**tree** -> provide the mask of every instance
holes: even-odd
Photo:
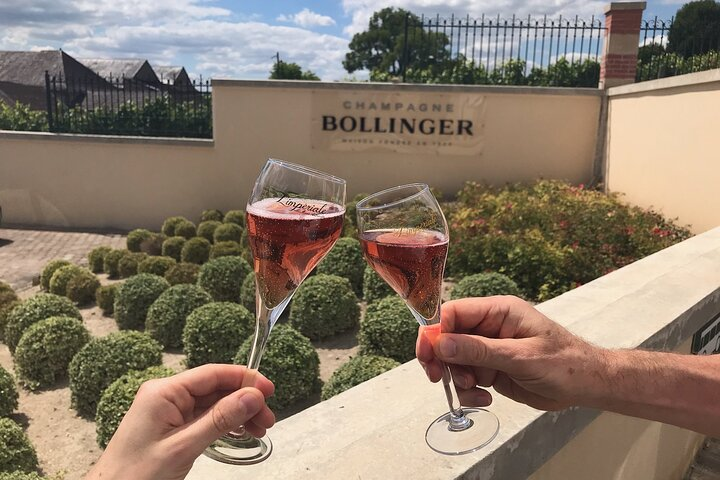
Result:
[[[720,49],[720,3],[713,0],[699,0],[690,2],[682,6],[676,14],[668,35],[668,51],[686,57]]]
[[[279,60],[273,65],[269,79],[299,80],[306,80],[319,81],[320,79],[316,74],[309,70],[303,71],[301,67],[295,63],[290,63]]]
[[[423,28],[420,18],[406,10],[389,7],[374,13],[369,22],[368,30],[354,35],[349,45],[349,50],[343,63],[344,68],[350,73],[366,68],[375,76],[381,75],[400,76],[405,69],[422,70],[434,64],[443,63],[450,58],[448,36],[442,33],[429,31]]]

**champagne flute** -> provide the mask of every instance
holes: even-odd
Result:
[[[440,206],[426,184],[411,184],[396,187],[373,194],[357,203],[358,228],[364,256],[370,265],[393,289],[406,303],[416,320],[422,325],[432,325],[440,322],[442,284],[449,240],[447,224]],[[448,365],[443,364],[443,384],[448,403],[449,411],[432,422],[426,432],[426,441],[429,447],[439,453],[450,455],[470,453],[483,447],[495,438],[499,429],[499,421],[494,414],[482,408],[461,407]]]
[[[269,158],[257,179],[246,209],[248,237],[254,261],[254,270],[256,277],[256,329],[251,351],[247,365],[251,372],[243,386],[252,385],[271,329],[285,309],[299,285],[335,244],[341,233],[345,210],[346,181],[342,179],[302,166]],[[241,427],[211,444],[204,454],[221,462],[241,465],[258,463],[266,459],[272,451],[272,444],[268,437],[254,438]]]

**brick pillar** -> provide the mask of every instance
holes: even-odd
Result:
[[[606,25],[606,31],[600,75],[600,83],[599,88],[604,89],[616,86],[635,82],[640,29],[643,12],[646,6],[646,2],[614,2],[605,7]]]

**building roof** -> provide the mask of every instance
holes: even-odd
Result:
[[[83,58],[78,60],[84,65],[99,75],[104,78],[119,78],[124,77],[128,79],[134,79],[146,62],[146,60],[140,59],[87,59]]]
[[[45,86],[45,72],[47,71],[53,76],[68,78],[97,78],[95,74],[64,52],[59,50],[37,52],[21,51],[0,51],[0,82],[7,82],[22,85]]]
[[[174,82],[180,74],[185,71],[184,67],[180,66],[154,66],[153,68],[156,73],[161,80],[167,82]]]

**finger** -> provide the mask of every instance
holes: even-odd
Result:
[[[448,363],[469,366],[481,367],[504,371],[511,374],[521,366],[517,353],[522,347],[523,339],[500,339],[488,338],[475,335],[446,333],[441,335],[434,348],[437,358]]]
[[[461,405],[465,406],[484,407],[490,405],[492,402],[492,395],[487,391],[478,387],[474,387],[469,389],[458,390],[458,397]]]
[[[474,373],[476,381],[476,385],[484,387],[488,387],[493,385],[497,377],[498,371],[490,368],[477,367],[474,369]]]
[[[219,390],[237,390],[244,386],[252,386],[261,391],[266,398],[274,393],[274,385],[262,375],[241,365],[213,364],[208,364],[185,371],[170,378],[179,384],[195,397],[204,396]],[[253,385],[243,385],[245,378],[252,376]]]
[[[428,336],[428,331],[433,327],[421,326],[418,331],[418,334],[416,342],[416,355],[421,364],[431,362],[435,357],[430,336]]]
[[[454,383],[459,388],[466,389],[474,387],[477,385],[477,381],[473,372],[470,368],[458,365],[449,365]]]
[[[245,430],[251,435],[256,438],[262,438],[266,433],[266,428],[258,426],[252,422],[247,423],[249,424],[244,425]]]
[[[467,298],[447,302],[442,306],[441,315],[442,332],[468,333],[472,332],[489,337],[499,337],[501,332],[508,329],[506,323],[517,325],[522,318],[522,314],[530,305],[517,297],[507,296],[494,296],[490,297]]]

